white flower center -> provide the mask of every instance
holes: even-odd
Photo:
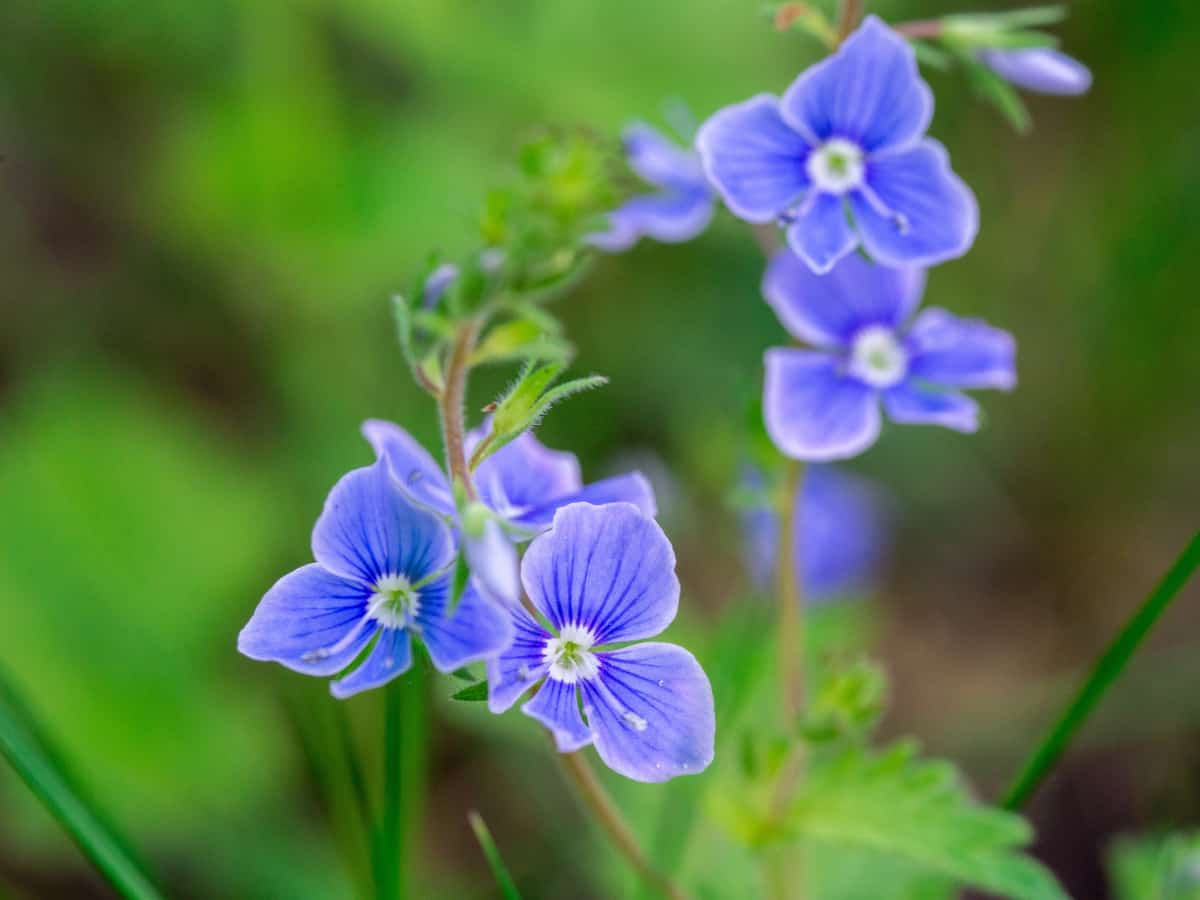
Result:
[[[891,387],[903,380],[908,368],[908,354],[891,329],[880,325],[871,325],[861,330],[854,339],[849,366],[850,373],[867,384],[880,389]]]
[[[806,172],[814,187],[821,192],[840,195],[858,187],[863,183],[865,172],[864,154],[861,148],[852,142],[843,138],[831,138],[809,154],[806,163]]]
[[[583,626],[567,625],[562,628],[558,636],[547,640],[543,653],[543,661],[549,665],[549,677],[572,685],[581,679],[590,679],[596,675],[599,667],[597,657],[589,650],[595,644],[595,638],[591,631]]]
[[[375,590],[368,603],[368,616],[373,618],[386,628],[401,628],[411,625],[420,609],[419,592],[413,588],[408,578],[399,574],[383,576],[375,585]]]

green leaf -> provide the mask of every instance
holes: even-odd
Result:
[[[463,681],[472,683],[476,681],[476,676],[472,673],[468,667],[462,667],[450,673],[452,677],[456,678]]]
[[[1098,659],[1091,673],[1062,715],[1032,753],[1006,795],[1004,805],[1011,809],[1020,808],[1049,772],[1094,708],[1123,671],[1146,636],[1200,566],[1200,532],[1197,532],[1159,583],[1137,609]]]
[[[956,769],[946,762],[919,760],[912,745],[903,743],[879,755],[855,746],[815,762],[788,818],[786,829],[815,843],[859,848],[893,856],[967,887],[988,891],[1016,900],[1064,900],[1066,896],[1049,871],[1022,851],[1032,838],[1032,828],[1017,814],[976,804],[970,798]]]
[[[1017,132],[1023,134],[1029,132],[1031,125],[1031,119],[1027,109],[1016,90],[1005,80],[990,69],[968,57],[962,57],[969,84],[976,94],[996,107],[1005,117]]]
[[[1137,838],[1123,837],[1114,841],[1108,854],[1107,865],[1114,897],[1118,900],[1196,900],[1200,895],[1200,832],[1174,833]]]
[[[451,699],[466,702],[479,702],[486,701],[488,697],[488,683],[485,679],[460,690],[452,695]]]
[[[102,819],[80,796],[59,764],[36,737],[37,730],[26,717],[12,687],[5,682],[0,682],[0,751],[27,786],[59,822],[71,838],[113,888],[123,896],[135,900],[157,900],[160,896],[119,841],[104,824]]]
[[[501,895],[506,900],[521,900],[520,895],[512,879],[486,824],[478,812],[472,810],[468,815],[468,821],[485,855]]]

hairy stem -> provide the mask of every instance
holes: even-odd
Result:
[[[840,7],[837,34],[838,44],[842,43],[856,28],[863,15],[863,0],[842,0]]]
[[[481,323],[473,318],[465,321],[460,325],[452,346],[446,369],[445,388],[439,399],[439,405],[448,470],[452,482],[461,483],[469,500],[476,500],[477,496],[466,457],[465,446],[464,408],[466,384],[470,366],[469,361],[479,335]]]
[[[558,754],[564,769],[593,818],[604,828],[613,844],[645,881],[671,900],[687,900],[687,895],[667,876],[654,868],[609,795],[582,754],[576,753]]]

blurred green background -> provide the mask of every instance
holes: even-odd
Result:
[[[209,0],[9,0],[0,11],[0,659],[98,799],[132,836],[174,897],[293,898],[352,896],[297,735],[330,712],[324,685],[237,656],[234,636],[274,578],[309,559],[308,535],[325,493],[341,473],[370,459],[357,427],[368,416],[394,418],[434,446],[434,410],[411,386],[391,334],[387,297],[411,278],[431,249],[455,253],[472,246],[478,202],[528,130],[547,123],[615,132],[632,117],[661,124],[665,101],[682,100],[700,117],[759,90],[780,91],[819,51],[801,34],[775,35],[753,0]],[[1195,86],[1200,7],[1182,2],[1095,1],[1077,4],[1061,36],[1096,75],[1084,99],[1030,98],[1036,131],[1021,139],[950,74],[928,73],[939,99],[933,129],[979,197],[983,223],[974,252],[932,274],[926,300],[1013,330],[1020,344],[1020,389],[984,398],[987,427],[975,438],[933,429],[895,429],[854,467],[884,482],[896,502],[896,546],[872,615],[894,686],[888,733],[916,733],[928,749],[960,760],[983,796],[994,796],[1082,669],[1172,559],[1200,518],[1200,303],[1200,129]],[[635,463],[659,479],[665,524],[679,551],[687,633],[700,634],[748,597],[728,493],[736,471],[747,399],[759,389],[761,351],[784,336],[757,291],[763,263],[744,228],[726,217],[688,247],[649,246],[601,262],[583,288],[559,306],[582,369],[611,375],[612,386],[555,410],[540,432],[547,444],[576,450],[591,476]],[[1044,856],[1078,897],[1104,897],[1103,849],[1116,832],[1200,823],[1200,591],[1190,588],[1032,809]],[[482,810],[528,896],[611,896],[623,890],[612,859],[580,819],[531,722],[451,705],[436,683],[427,805],[417,830],[423,897],[489,896],[488,878],[463,816]],[[0,890],[21,898],[108,896],[7,768],[0,769]],[[993,6],[893,2],[867,5],[894,20]],[[379,720],[377,697],[345,705],[367,744]],[[471,404],[483,405],[511,373],[476,382]],[[653,789],[624,789],[635,808]]]

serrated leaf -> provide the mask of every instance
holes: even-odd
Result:
[[[962,885],[992,892],[1014,900],[1064,900],[1067,896],[1047,869],[1022,851],[1032,838],[1032,829],[1020,815],[972,802],[956,769],[950,763],[918,759],[913,745],[902,743],[880,754],[854,747],[815,761],[785,825],[788,832],[817,843],[866,849],[896,857]]]
[[[471,685],[456,692],[451,698],[458,701],[469,702],[479,702],[486,701],[488,697],[488,682],[484,680]]]

